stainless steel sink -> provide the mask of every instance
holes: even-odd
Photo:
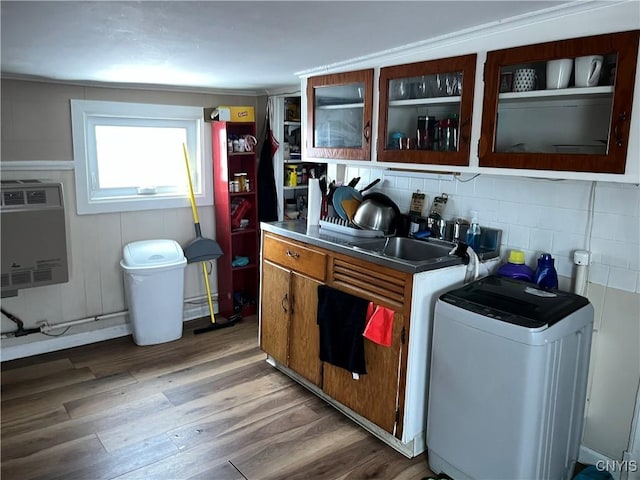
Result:
[[[417,263],[428,262],[454,260],[448,255],[452,247],[442,244],[438,244],[434,242],[403,237],[392,237],[390,238],[381,238],[361,241],[352,245],[354,248],[366,250],[386,257],[390,257]]]

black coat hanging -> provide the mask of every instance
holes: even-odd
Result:
[[[277,143],[272,135],[269,118],[269,112],[267,112],[265,137],[263,142],[257,174],[258,215],[260,221],[270,222],[278,220],[278,205],[277,192],[274,174],[273,163],[273,154],[277,149]]]

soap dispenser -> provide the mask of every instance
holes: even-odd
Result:
[[[478,215],[476,211],[471,211],[472,219],[471,223],[467,231],[467,237],[466,241],[467,245],[471,247],[475,252],[479,252],[480,247],[481,235],[481,231],[478,220]]]

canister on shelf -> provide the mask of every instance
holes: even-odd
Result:
[[[287,182],[287,186],[293,187],[297,186],[297,178],[296,167],[292,165],[293,166],[287,166],[287,176],[286,178]]]
[[[238,181],[238,192],[242,192],[246,190],[246,185],[247,173],[245,172],[240,172],[242,173],[238,173],[234,174],[234,178]]]

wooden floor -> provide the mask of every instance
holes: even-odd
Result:
[[[204,479],[211,480],[244,479],[397,479],[418,480],[430,474],[424,455],[410,460],[384,444],[327,404],[266,363],[264,354],[257,346],[257,319],[250,317],[230,328],[194,335],[191,330],[207,324],[208,318],[188,322],[181,340],[154,346],[139,347],[128,337],[3,363],[1,405],[1,476],[3,480],[54,479]]]

